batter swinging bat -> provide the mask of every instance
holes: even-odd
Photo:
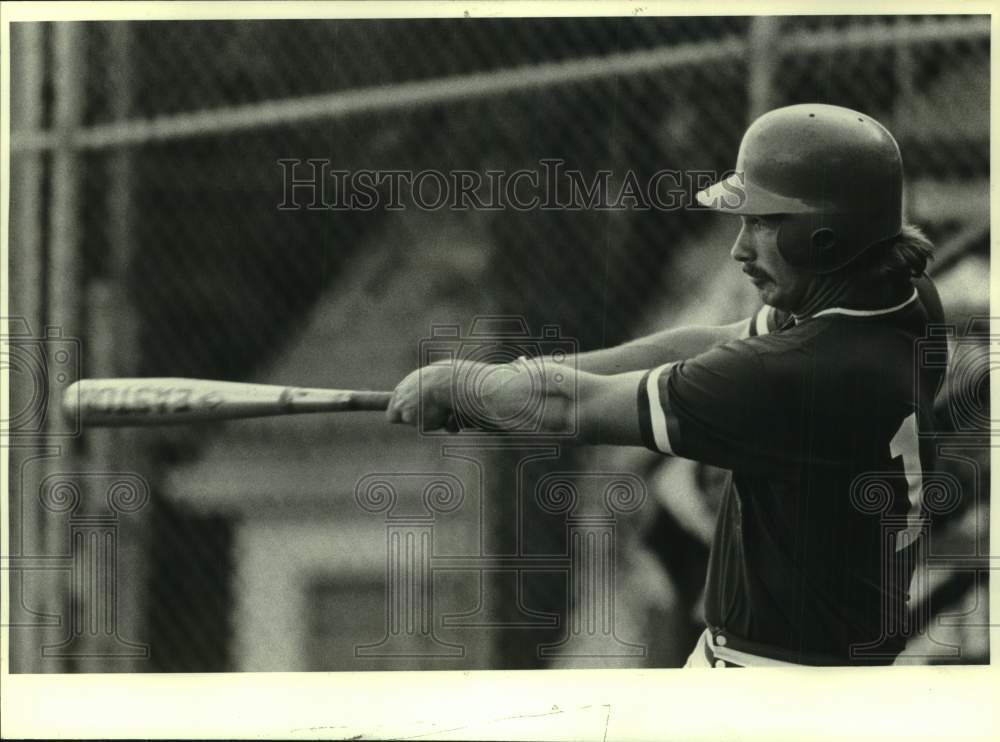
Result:
[[[107,379],[86,379],[75,382],[65,390],[62,401],[64,413],[75,420],[78,415],[81,424],[95,426],[145,426],[306,413],[386,410],[392,392],[308,388],[181,378],[111,378]]]

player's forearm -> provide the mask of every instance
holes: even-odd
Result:
[[[487,424],[498,429],[516,430],[519,422],[523,424],[528,415],[535,415],[538,423],[536,430],[554,434],[571,434],[578,443],[633,445],[641,445],[636,402],[636,390],[644,370],[615,375],[598,375],[576,370],[568,364],[536,363],[525,361],[487,369],[480,364],[463,368],[458,372],[466,381],[486,373],[486,380],[479,385],[481,406],[489,419]],[[459,386],[473,389],[467,381]],[[519,421],[518,412],[524,413]]]
[[[598,375],[576,370],[571,363],[540,359],[523,359],[509,364],[488,364],[465,361],[452,361],[426,366],[411,373],[397,385],[387,410],[387,418],[391,422],[423,426],[427,431],[443,428],[456,418],[484,429],[512,432],[543,432],[564,435],[579,443],[641,445],[637,404],[637,388],[643,371],[614,375]]]
[[[618,374],[647,369],[698,355],[720,344],[737,338],[746,326],[747,319],[729,325],[719,326],[692,326],[669,329],[610,348],[581,353],[571,358],[578,370],[593,374],[606,375]]]
[[[607,375],[579,374],[575,410],[578,442],[590,444],[604,444],[638,446],[642,444],[637,401],[637,389],[646,370],[638,370],[621,374]]]

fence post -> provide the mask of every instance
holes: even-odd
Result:
[[[37,332],[44,324],[44,293],[43,206],[44,154],[35,150],[13,154],[11,161],[10,222],[10,252],[8,296],[11,317],[20,319],[17,323]],[[40,131],[44,125],[44,89],[46,72],[45,27],[40,23],[17,23],[10,26],[11,39],[17,51],[17,62],[11,73],[12,131],[31,133]],[[16,476],[15,462],[38,454],[42,442],[30,443],[18,435],[11,421],[8,428],[9,442],[24,452],[24,456],[15,456],[6,451],[0,452],[8,457],[8,512],[20,514],[10,519],[9,558],[36,555],[44,548],[44,522],[20,476]],[[36,629],[20,622],[16,613],[23,601],[45,610],[47,603],[39,604],[34,595],[28,596],[27,573],[11,568],[10,572],[0,572],[0,578],[9,580],[11,598],[8,609],[11,672],[40,672],[40,653],[33,651]],[[11,374],[10,415],[30,406],[36,389],[22,377],[16,385]],[[16,328],[7,325],[2,331],[10,333]]]
[[[80,156],[72,145],[71,136],[82,124],[85,90],[83,41],[84,27],[81,22],[53,23],[53,106],[52,127],[61,138],[52,155],[49,215],[48,314],[46,324],[59,328],[64,338],[80,337],[81,292],[83,277],[81,266],[80,242],[81,226],[79,215],[80,199]],[[68,607],[65,598],[75,601],[81,596],[71,596],[66,575],[55,573],[48,585],[49,607],[64,615]],[[48,518],[45,523],[44,553],[50,555],[63,553],[67,548],[65,532]],[[57,437],[66,432],[66,423],[57,415],[51,415],[47,422],[49,433]],[[63,438],[59,463],[69,464],[75,448],[73,439]],[[50,378],[49,393],[58,393],[58,385]],[[63,672],[73,668],[59,667]]]
[[[107,152],[107,273],[89,289],[86,295],[89,331],[87,335],[89,374],[103,377],[138,375],[138,333],[135,308],[128,287],[128,273],[135,251],[133,232],[133,212],[134,156],[132,147],[120,147]],[[116,585],[120,624],[130,636],[144,636],[143,611],[147,595],[150,508],[145,508],[120,521],[116,557],[130,568],[119,572]],[[131,115],[134,92],[134,79],[132,59],[133,31],[131,23],[108,24],[105,69],[111,120],[124,121]],[[148,462],[134,435],[123,429],[95,429],[88,432],[88,457],[95,468],[107,471],[121,465],[132,471],[143,471]],[[121,657],[115,669],[140,670],[143,659]]]
[[[774,82],[774,71],[781,58],[779,43],[780,18],[772,16],[759,16],[752,19],[749,34],[749,54],[748,87],[749,117],[751,121],[775,106],[776,100]]]

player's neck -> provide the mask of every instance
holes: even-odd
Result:
[[[884,281],[870,282],[859,282],[854,278],[839,276],[825,276],[817,278],[807,293],[801,306],[792,312],[797,320],[808,318],[823,310],[834,308],[864,310],[875,310],[889,308],[907,299],[912,293],[912,286]]]

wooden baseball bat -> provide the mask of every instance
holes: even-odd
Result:
[[[64,414],[89,426],[148,426],[306,413],[386,410],[392,392],[309,388],[184,378],[108,378],[104,379],[84,379],[71,384],[64,392],[62,404]]]

